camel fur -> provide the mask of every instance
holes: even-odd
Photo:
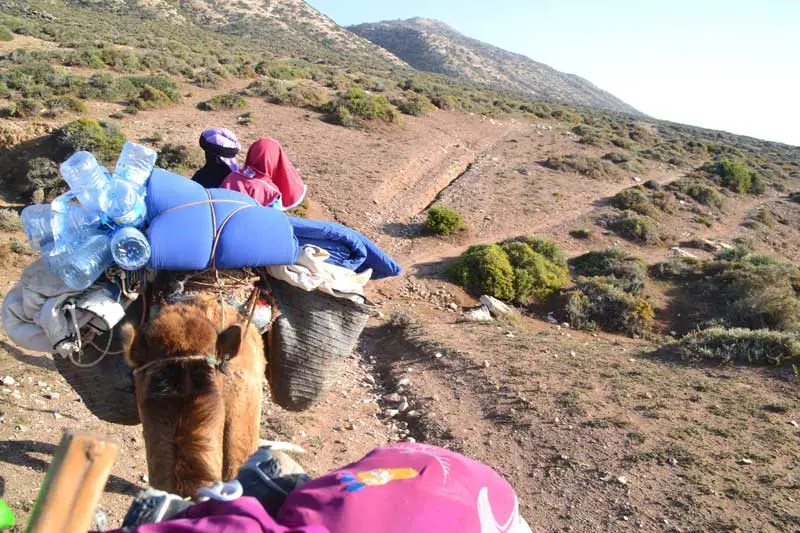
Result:
[[[154,488],[193,498],[198,488],[235,478],[238,469],[257,448],[261,409],[262,391],[266,363],[261,336],[252,324],[243,335],[244,320],[234,308],[226,304],[223,313],[218,300],[211,296],[198,296],[192,302],[165,305],[154,320],[141,331],[128,323],[122,329],[124,355],[133,371],[154,361],[168,361],[149,365],[134,374],[137,404],[143,427],[150,483]],[[210,361],[226,361],[220,368],[200,356],[210,356]]]

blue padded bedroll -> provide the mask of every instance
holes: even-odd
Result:
[[[219,189],[206,189],[197,183],[178,175],[156,168],[148,181],[146,199],[149,224],[147,234],[152,250],[148,268],[162,270],[202,270],[212,267],[223,269],[293,264],[298,254],[298,243],[287,217],[278,210],[264,207],[248,196],[234,191]]]
[[[401,273],[401,267],[389,256],[372,241],[365,236],[348,227],[337,223],[312,220],[293,217],[288,217],[297,238],[301,246],[309,244],[317,246],[328,251],[332,256],[326,261],[360,273],[368,268],[374,269],[371,279],[378,279],[395,276]]]

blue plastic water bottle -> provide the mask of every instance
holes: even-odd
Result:
[[[65,284],[69,287],[76,290],[83,290],[91,286],[113,262],[109,244],[110,238],[103,234],[95,234],[79,242],[61,247],[56,250],[52,250],[45,260],[52,272],[62,278]]]
[[[124,145],[113,174],[114,179],[125,180],[135,184],[137,192],[141,192],[155,165],[157,157],[157,152],[144,146],[128,141]]]
[[[142,269],[148,263],[151,253],[151,249],[148,241],[145,235],[140,231],[132,227],[125,227],[118,230],[112,235],[110,244],[112,256],[117,265],[124,269],[130,271]]]
[[[20,218],[29,242],[33,250],[38,251],[42,245],[53,242],[53,231],[51,223],[52,211],[50,204],[42,204],[40,205],[31,205],[23,209]]]
[[[100,166],[95,157],[90,152],[77,152],[61,164],[60,170],[62,175],[83,206],[88,210],[96,213],[100,211],[98,200],[100,195],[108,185],[109,179],[107,170]]]

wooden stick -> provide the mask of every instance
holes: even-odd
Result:
[[[67,431],[63,436],[42,486],[27,529],[27,533],[85,533],[91,526],[94,515],[118,451],[118,445],[108,441],[98,439],[86,434]]]

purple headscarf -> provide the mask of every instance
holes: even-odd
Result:
[[[241,148],[240,144],[235,134],[229,130],[224,128],[211,128],[206,130],[201,134],[200,141],[201,148],[207,153],[218,157],[229,167],[231,171],[238,171],[238,166],[235,157]]]

